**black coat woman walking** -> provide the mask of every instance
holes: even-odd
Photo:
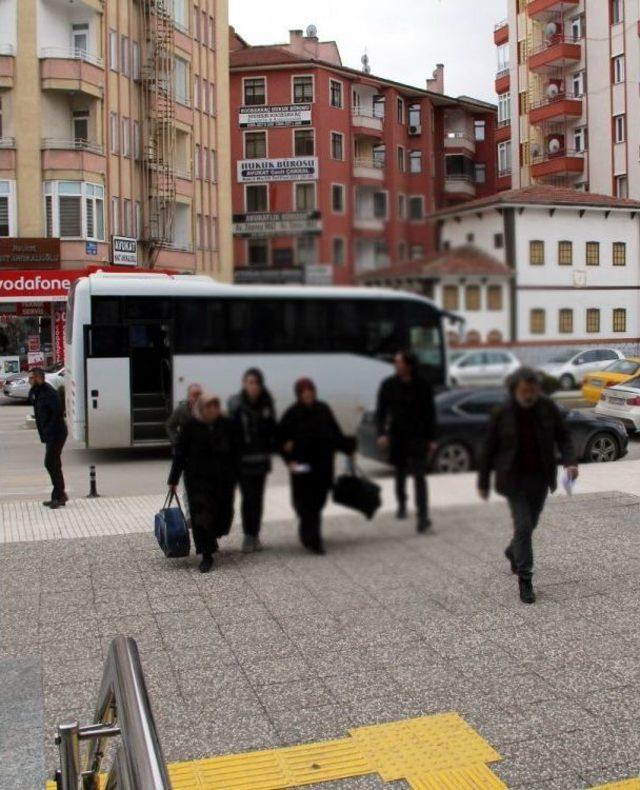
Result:
[[[240,462],[239,481],[242,501],[241,510],[244,537],[242,551],[246,553],[262,550],[262,545],[259,538],[262,521],[266,480],[272,468],[271,455],[275,449],[276,417],[273,399],[265,384],[262,372],[253,367],[244,374],[242,391],[230,399],[228,407],[229,416],[235,425],[239,441]]]
[[[299,535],[303,546],[314,554],[325,554],[321,531],[321,516],[333,484],[335,451],[341,451],[350,456],[355,452],[355,440],[344,435],[329,405],[317,400],[316,386],[311,379],[303,378],[295,384],[295,393],[298,401],[288,409],[283,416],[278,429],[278,440],[281,451],[290,471],[293,506],[299,520]]]
[[[211,395],[202,395],[194,408],[194,418],[188,421],[181,430],[168,481],[169,486],[175,490],[184,471],[186,488],[196,552],[202,556],[200,571],[207,574],[213,566],[213,555],[218,549],[218,538],[228,534],[232,525],[234,510],[234,493],[238,476],[239,450],[236,430],[231,420],[223,416],[219,399]]]

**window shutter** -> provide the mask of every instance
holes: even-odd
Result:
[[[54,237],[53,222],[53,199],[51,195],[45,196],[45,224],[46,228],[45,235],[48,237]]]
[[[59,201],[59,216],[60,238],[75,238],[82,237],[81,206],[81,197],[60,196]]]
[[[95,238],[95,228],[94,205],[93,199],[86,199],[85,203],[86,205],[86,236],[90,239]]]
[[[0,236],[9,236],[9,201],[8,197],[0,197]]]

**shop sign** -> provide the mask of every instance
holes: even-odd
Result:
[[[244,128],[286,127],[293,126],[310,126],[312,121],[312,104],[294,104],[292,105],[250,106],[242,106],[239,111],[239,127]]]
[[[51,312],[46,308],[44,303],[40,302],[26,302],[17,305],[17,314],[23,317],[47,317]]]
[[[233,217],[233,229],[234,235],[247,238],[283,235],[316,234],[321,232],[322,228],[321,216],[319,212],[308,213],[304,212],[289,212],[287,213],[271,213],[237,214]]]
[[[20,360],[19,356],[5,356],[0,358],[0,380],[5,380],[9,376],[20,372]]]
[[[64,344],[65,338],[66,316],[66,309],[64,304],[56,304],[54,312],[54,344],[55,362],[61,362],[64,360],[65,348]]]
[[[37,351],[39,352],[31,352],[27,354],[27,361],[28,369],[31,370],[34,368],[39,368],[44,367],[45,361],[45,357],[43,352]]]
[[[256,284],[269,285],[300,284],[304,284],[304,271],[302,267],[293,267],[281,268],[267,267],[248,266],[244,267],[240,267],[235,270],[234,280],[236,284]]]
[[[0,269],[19,268],[23,266],[30,268],[51,269],[56,269],[60,267],[60,239],[56,238],[1,238],[0,243]]]
[[[138,261],[137,240],[133,238],[114,236],[112,238],[112,261],[113,265],[136,266]]]
[[[24,271],[0,272],[0,299],[7,301],[26,298],[30,300],[45,298],[52,302],[52,298],[65,299],[71,285],[74,280],[86,275],[85,270],[70,270],[54,274],[35,271]]]
[[[251,159],[237,161],[237,178],[239,183],[281,182],[303,180],[318,180],[318,157],[295,157],[282,159]]]
[[[41,352],[41,345],[40,336],[37,334],[32,334],[27,336],[27,348],[28,352],[32,353]]]
[[[307,285],[320,286],[329,286],[333,284],[333,267],[329,264],[310,264],[305,267],[305,282]]]

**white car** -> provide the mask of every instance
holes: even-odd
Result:
[[[580,388],[586,374],[603,370],[612,362],[626,357],[621,351],[610,348],[603,348],[583,351],[570,350],[554,357],[540,367],[543,372],[557,379],[562,390],[568,391]]]
[[[450,380],[452,385],[461,386],[501,386],[509,376],[517,370],[521,365],[520,361],[510,352],[501,350],[491,350],[487,351],[473,350],[465,353],[454,361],[450,366]]]
[[[20,374],[14,374],[6,380],[3,388],[3,392],[6,397],[23,400],[27,400],[31,389],[28,380],[28,373],[22,373]],[[64,384],[64,368],[60,368],[56,370],[51,370],[45,373],[45,380],[58,391]]]
[[[595,408],[595,414],[620,420],[631,434],[640,432],[640,376],[623,383],[607,388],[603,392],[600,400]]]

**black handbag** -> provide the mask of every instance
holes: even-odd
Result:
[[[368,520],[372,520],[382,503],[381,487],[364,476],[354,465],[350,463],[348,472],[338,477],[335,483],[333,491],[333,500],[337,504],[363,514]]]

